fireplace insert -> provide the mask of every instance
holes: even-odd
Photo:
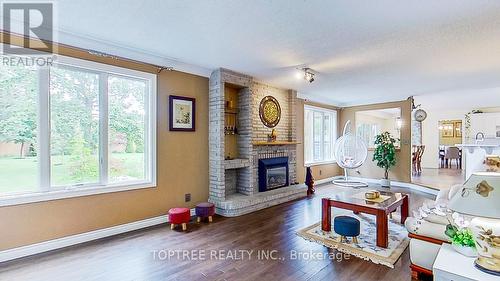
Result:
[[[290,185],[289,184],[289,172],[288,157],[275,157],[277,158],[259,159],[258,171],[259,187],[259,192],[263,192],[274,189]]]

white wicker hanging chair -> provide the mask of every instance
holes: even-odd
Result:
[[[357,181],[350,181],[348,177],[347,169],[355,169],[361,166],[365,161],[367,157],[368,151],[367,147],[364,141],[351,132],[350,119],[344,124],[343,135],[337,139],[334,146],[334,156],[339,166],[344,169],[344,176],[334,179],[333,183],[337,185],[351,187],[364,187],[368,186],[366,183]]]

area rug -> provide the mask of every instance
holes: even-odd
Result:
[[[356,218],[360,220],[360,234],[358,237],[358,244],[352,243],[350,237],[347,243],[340,241],[340,236],[333,231],[333,220],[332,223],[332,232],[328,233],[321,230],[321,222],[312,225],[298,231],[297,235],[307,240],[321,244],[329,248],[335,249],[341,252],[355,256],[377,264],[381,264],[392,268],[408,245],[409,240],[407,231],[403,225],[399,224],[399,215],[394,214],[393,219],[389,219],[389,242],[388,248],[383,248],[376,246],[376,220],[375,216],[362,214],[356,215],[351,212],[346,213],[345,210],[336,209],[332,212],[336,215],[348,215]]]

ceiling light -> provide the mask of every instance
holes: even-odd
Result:
[[[315,80],[314,77],[314,73],[310,72],[308,72],[306,71],[304,75],[304,79],[310,83],[311,83]]]
[[[311,70],[313,69],[307,68],[302,68],[300,69],[296,69],[300,71],[296,74],[297,79],[298,78],[302,78],[310,83],[314,82],[315,80],[315,73]]]

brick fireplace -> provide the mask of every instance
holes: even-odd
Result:
[[[295,91],[276,88],[254,81],[252,77],[225,69],[218,69],[210,76],[209,101],[209,201],[215,203],[217,213],[226,216],[237,216],[295,199],[306,195],[306,185],[296,183],[297,160],[296,107],[297,95]],[[274,128],[278,134],[276,142],[268,143],[268,135],[272,130],[264,125],[259,118],[259,102],[266,96],[274,96],[280,104],[281,110],[281,119],[278,125]],[[270,168],[267,174],[259,174],[259,166],[262,167],[262,163],[268,163]],[[261,182],[272,181],[272,188],[261,189]],[[277,159],[286,160],[286,165],[272,163]],[[283,169],[272,169],[286,166],[286,178],[283,178]],[[268,175],[274,176],[268,179]]]

